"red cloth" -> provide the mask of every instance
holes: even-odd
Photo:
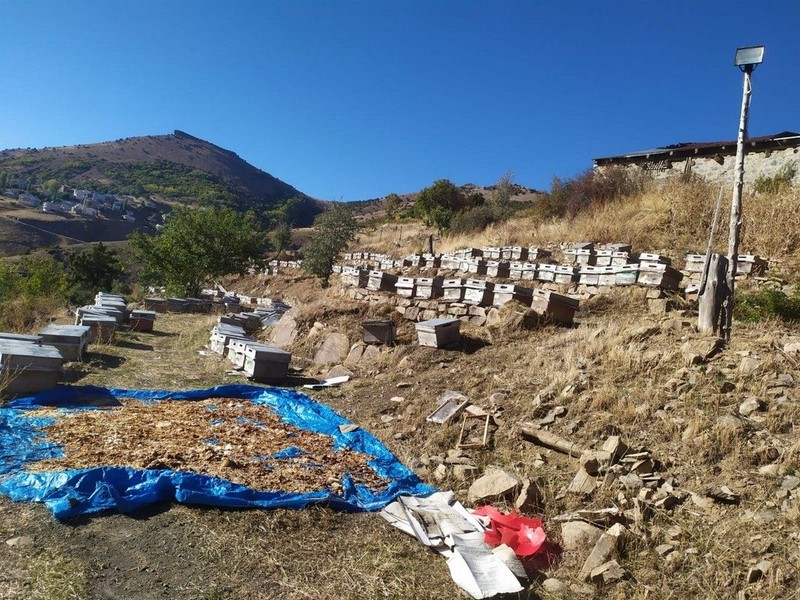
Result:
[[[546,537],[541,519],[523,517],[515,512],[504,514],[491,506],[485,505],[473,511],[476,515],[489,517],[490,521],[489,527],[484,534],[484,539],[490,546],[495,547],[504,544],[512,548],[518,557],[529,557],[540,551],[546,541]]]

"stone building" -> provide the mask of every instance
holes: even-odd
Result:
[[[630,169],[647,173],[657,179],[678,176],[687,177],[692,174],[709,181],[733,181],[737,142],[733,141],[690,143],[680,143],[639,152],[593,159],[595,169],[601,169],[613,166],[624,166]],[[786,131],[773,135],[748,138],[745,147],[745,183],[752,183],[757,177],[772,177],[782,169],[794,168],[793,184],[800,184],[800,134]]]

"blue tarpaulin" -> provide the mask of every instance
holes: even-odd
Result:
[[[42,502],[60,519],[111,509],[128,512],[156,502],[169,501],[225,507],[281,508],[302,508],[311,504],[324,504],[337,509],[356,511],[379,510],[400,495],[426,495],[435,490],[422,482],[372,435],[362,429],[342,433],[339,426],[351,424],[331,409],[296,391],[241,385],[226,385],[207,389],[186,391],[113,389],[89,386],[65,386],[10,402],[0,409],[0,492],[15,500]],[[116,466],[60,471],[27,471],[27,464],[45,459],[64,457],[63,449],[49,440],[41,428],[54,422],[54,418],[37,416],[33,409],[44,407],[55,407],[65,411],[88,410],[120,404],[120,399],[136,399],[146,403],[167,400],[203,400],[216,397],[243,399],[269,407],[286,423],[302,429],[331,436],[335,449],[345,448],[374,457],[367,464],[388,483],[384,489],[374,490],[343,477],[341,492],[335,493],[325,488],[307,494],[281,491],[259,491],[212,476],[164,469],[145,470]],[[296,456],[302,450],[289,446],[272,458]]]

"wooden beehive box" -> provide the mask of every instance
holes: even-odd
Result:
[[[76,316],[76,324],[90,327],[89,338],[89,343],[109,343],[113,340],[117,325],[117,321],[114,317],[100,313],[89,312],[85,312]]]
[[[629,261],[629,253],[625,252],[610,250],[596,250],[595,266],[615,266],[627,264]]]
[[[555,272],[553,282],[561,284],[569,284],[574,282],[577,278],[577,270],[574,266],[566,265],[555,265]]]
[[[480,279],[467,279],[464,283],[464,292],[463,303],[484,307],[491,306],[493,301],[493,295],[494,283]]]
[[[563,295],[544,289],[534,289],[532,292],[531,307],[533,310],[547,319],[560,324],[569,325],[573,323],[575,313],[579,305],[578,301]]]
[[[187,300],[180,298],[167,298],[167,308],[168,312],[180,313],[186,312],[188,305]]]
[[[153,331],[156,314],[154,311],[140,310],[138,309],[131,312],[129,319],[129,327],[135,331],[140,331],[149,332]]]
[[[395,325],[393,321],[388,319],[372,319],[362,321],[363,334],[362,337],[363,342],[370,344],[393,344],[395,340]]]
[[[512,300],[515,300],[525,305],[530,306],[532,299],[532,289],[522,286],[511,284],[495,284],[493,292],[493,305],[497,306],[501,306]]]
[[[659,263],[641,262],[639,265],[639,272],[637,280],[637,284],[650,287],[658,287],[665,290],[677,290],[680,282],[683,277],[682,273],[664,263]]]
[[[497,261],[489,260],[486,264],[486,275],[491,277],[508,278],[510,274],[510,266],[508,262],[504,261]]]
[[[599,276],[603,267],[591,266],[587,265],[580,268],[578,272],[578,283],[585,285],[595,286],[599,285]]]
[[[547,282],[554,282],[555,278],[557,265],[549,264],[537,264],[536,269],[536,279],[540,281]]]
[[[56,347],[66,361],[78,361],[82,360],[83,354],[89,342],[89,337],[90,327],[81,325],[59,325],[51,324],[37,334],[42,337],[42,343],[51,345]]]
[[[233,338],[246,339],[250,339],[241,326],[221,323],[212,329],[210,341],[210,348],[212,352],[225,356],[228,350],[227,345],[229,339]]]
[[[485,275],[487,271],[487,261],[483,259],[467,259],[465,262],[467,267],[465,272],[472,274]]]
[[[453,255],[442,255],[441,259],[440,268],[446,270],[456,270],[460,268],[461,263],[461,259]]]
[[[431,254],[424,254],[422,258],[422,266],[426,268],[439,268],[441,265],[441,257],[437,255]]]
[[[459,344],[461,340],[460,331],[460,320],[448,318],[438,318],[416,323],[415,326],[417,332],[419,345],[438,348],[445,348],[455,346]]]
[[[409,277],[398,277],[397,281],[395,285],[396,292],[400,297],[413,298],[416,293],[416,279]]]
[[[511,260],[520,261],[525,261],[529,260],[530,256],[530,249],[527,247],[516,246],[508,248],[510,251],[508,256],[502,258],[507,258]]]
[[[411,255],[403,258],[403,267],[421,267],[423,264],[423,259],[421,255]]]
[[[616,276],[621,266],[611,265],[612,266],[595,267],[599,269],[598,276],[598,286],[612,286],[616,284]]]
[[[249,377],[255,380],[271,382],[279,382],[286,379],[292,356],[290,352],[272,346],[251,342],[245,348],[244,372]]]
[[[253,343],[253,340],[240,338],[229,338],[227,344],[227,357],[234,369],[243,369],[245,360],[245,346],[249,343]]]
[[[552,253],[549,251],[541,248],[533,247],[528,249],[528,261],[533,262],[539,260],[550,258]]]
[[[671,259],[666,256],[654,253],[640,253],[638,258],[640,263],[657,263],[669,265],[671,264]]]
[[[737,257],[737,275],[748,275],[759,276],[764,274],[768,267],[767,261],[755,255],[738,254]]]
[[[483,257],[483,250],[479,248],[465,248],[457,250],[453,253],[456,257],[463,258],[468,258]]]
[[[4,341],[9,341],[29,343],[40,344],[42,340],[41,336],[25,334],[21,334],[8,332],[0,332],[0,344]]]
[[[443,279],[443,302],[460,302],[463,300],[465,291],[464,286],[465,280],[460,278],[454,279]]]
[[[483,249],[483,257],[487,260],[491,260],[496,261],[500,259],[502,252],[502,248],[498,247],[488,247]]]
[[[0,379],[2,383],[2,392],[6,395],[29,394],[51,389],[57,385],[63,360],[60,350],[51,345],[34,343],[19,340],[1,339],[0,344]]]
[[[443,278],[438,276],[430,278],[426,277],[417,278],[416,283],[416,291],[415,298],[420,299],[433,299],[442,297],[443,293]]]
[[[394,275],[381,271],[370,271],[368,276],[367,289],[375,291],[395,291],[395,287],[398,277]]]
[[[638,278],[639,268],[639,264],[627,264],[625,265],[616,267],[617,269],[615,273],[614,285],[635,285]]]
[[[348,286],[362,288],[366,286],[369,276],[368,272],[356,267],[343,267],[341,275],[341,280],[343,285]]]
[[[704,268],[705,260],[705,255],[701,254],[693,253],[687,253],[685,257],[685,265],[684,270],[690,273],[702,273]]]
[[[595,265],[596,255],[593,249],[572,248],[565,251],[564,254],[567,261],[575,265]]]

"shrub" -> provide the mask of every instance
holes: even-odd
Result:
[[[769,177],[761,175],[754,179],[753,188],[756,193],[777,193],[783,188],[791,185],[797,172],[796,163],[792,162],[783,165],[773,176]]]
[[[748,322],[756,322],[771,318],[775,318],[785,321],[800,321],[800,287],[795,287],[790,296],[780,289],[765,289],[736,295],[734,310],[734,315],[737,320]]]
[[[464,233],[473,233],[482,231],[489,225],[503,220],[502,214],[492,205],[483,204],[464,211],[457,214],[453,217],[450,223],[450,231],[455,234]]]
[[[550,192],[537,203],[536,211],[540,217],[547,218],[567,216],[572,216],[590,207],[603,204],[611,200],[628,196],[642,191],[644,180],[632,175],[623,167],[611,167],[601,171],[590,169],[572,179],[562,179],[555,177],[552,183]]]

